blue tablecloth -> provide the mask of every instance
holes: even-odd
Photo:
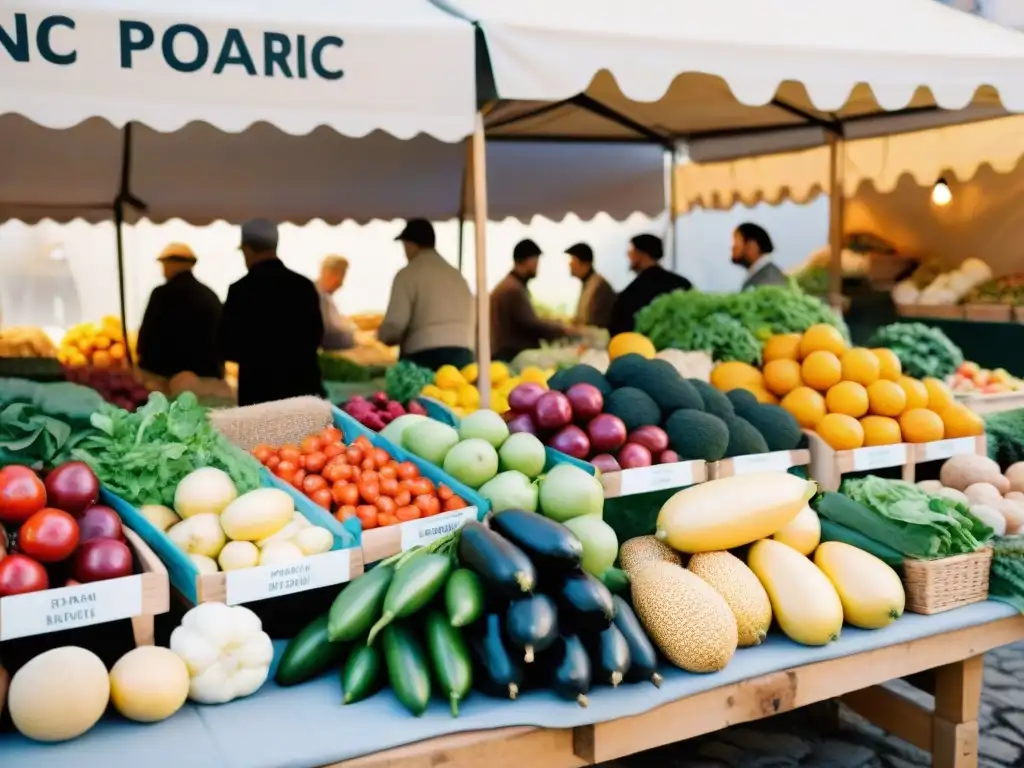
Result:
[[[112,715],[80,739],[57,745],[37,744],[12,733],[0,736],[0,767],[5,768],[62,768],[71,765],[111,768],[179,768],[310,768],[455,732],[515,726],[566,728],[640,714],[664,704],[714,688],[785,669],[851,655],[1017,615],[1017,610],[1000,602],[988,601],[929,617],[909,613],[885,630],[863,631],[845,627],[840,641],[818,649],[801,646],[774,635],[760,647],[740,650],[725,671],[711,675],[692,675],[675,669],[664,670],[665,680],[660,689],[648,684],[596,688],[589,696],[590,706],[585,709],[541,691],[526,694],[516,701],[497,701],[476,694],[463,704],[459,718],[452,719],[445,704],[438,700],[421,719],[410,716],[387,691],[356,705],[342,706],[338,679],[334,673],[298,687],[280,688],[270,682],[254,696],[225,705],[201,707],[189,705],[171,719],[155,725],[131,724]]]

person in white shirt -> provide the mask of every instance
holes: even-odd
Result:
[[[740,225],[733,231],[732,262],[745,268],[747,273],[741,290],[768,285],[789,286],[789,279],[774,263],[771,257],[774,247],[770,237],[765,229],[758,225],[748,222]]]
[[[355,327],[338,309],[332,296],[343,286],[349,265],[346,258],[336,255],[329,255],[322,262],[317,284],[324,327],[322,346],[323,350],[336,351],[350,349],[355,346]]]

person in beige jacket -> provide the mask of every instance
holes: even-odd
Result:
[[[593,252],[589,245],[581,242],[571,246],[565,251],[570,257],[570,271],[573,276],[581,281],[581,292],[573,322],[576,326],[588,326],[607,329],[610,324],[616,296],[615,291],[603,276],[596,272],[593,265],[594,259]]]
[[[424,219],[409,220],[396,240],[401,241],[409,262],[395,277],[385,317],[378,331],[378,338],[383,344],[400,346],[400,358],[434,370],[446,364],[462,367],[474,361],[473,342],[475,323],[474,297],[461,273],[435,250],[435,235],[432,225]]]

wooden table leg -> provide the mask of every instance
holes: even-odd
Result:
[[[141,615],[131,618],[135,643],[136,647],[138,647],[155,644],[155,617],[150,615]]]
[[[935,700],[932,742],[933,768],[976,768],[978,761],[978,745],[979,733],[978,718],[983,680],[983,655],[935,669]]]

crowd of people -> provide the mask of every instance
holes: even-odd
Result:
[[[260,218],[242,225],[240,247],[248,273],[230,287],[224,304],[192,274],[198,258],[187,244],[171,243],[158,256],[166,282],[152,291],[138,336],[138,366],[155,375],[170,377],[187,370],[201,377],[223,378],[225,361],[237,362],[239,406],[303,395],[323,395],[318,350],[341,351],[355,347],[356,326],[339,310],[334,297],[344,284],[350,263],[342,256],[330,255],[323,260],[316,283],[286,267],[278,256],[279,231],[274,223]],[[537,276],[542,250],[532,239],[521,240],[513,249],[511,270],[489,295],[492,358],[508,362],[524,350],[538,348],[541,343],[578,336],[584,327],[604,328],[612,335],[633,330],[637,313],[662,294],[693,287],[686,278],[660,266],[664,255],[662,239],[649,233],[632,237],[628,251],[629,266],[635,277],[619,294],[595,268],[593,250],[584,242],[566,248],[571,274],[582,283],[576,311],[570,322],[560,322],[538,316],[527,285]],[[411,219],[397,237],[409,262],[395,275],[385,316],[377,332],[380,342],[399,347],[400,358],[434,370],[444,365],[463,367],[474,360],[476,316],[474,297],[462,273],[437,252],[434,227],[424,219]],[[773,244],[765,229],[747,222],[733,232],[732,262],[747,270],[743,288],[788,282],[786,276],[772,261]]]

